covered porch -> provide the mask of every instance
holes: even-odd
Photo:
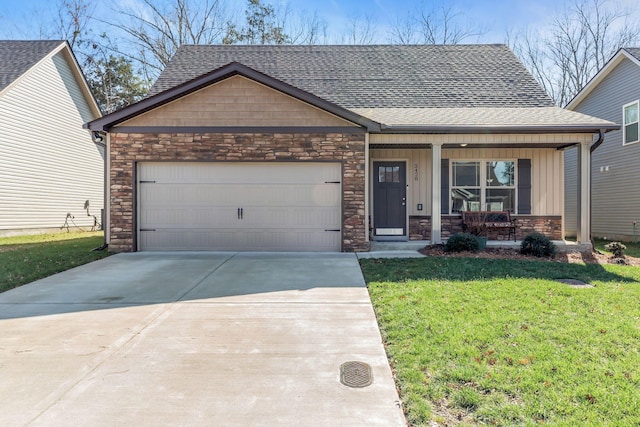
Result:
[[[449,236],[462,231],[461,211],[507,211],[517,222],[516,241],[504,230],[495,230],[488,234],[490,247],[497,245],[517,246],[526,235],[537,231],[557,242],[564,242],[564,149],[574,146],[579,148],[581,164],[578,173],[580,209],[577,220],[579,227],[577,242],[573,244],[557,244],[570,250],[590,248],[589,200],[590,148],[594,140],[594,132],[588,133],[525,133],[465,134],[369,134],[367,144],[367,183],[366,200],[372,249],[403,242],[419,245],[445,242]]]

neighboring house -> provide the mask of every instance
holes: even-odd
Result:
[[[0,41],[0,235],[21,234],[58,230],[66,223],[71,227],[76,225],[90,229],[94,224],[94,218],[88,216],[84,206],[89,200],[89,212],[96,215],[99,221],[104,199],[104,149],[93,142],[89,131],[82,129],[83,123],[99,118],[101,114],[67,42],[63,41]]]
[[[640,188],[634,178],[638,169],[636,160],[640,159],[639,126],[640,74],[640,48],[625,48],[619,50],[613,57],[566,107],[570,110],[587,114],[621,124],[621,128],[606,135],[604,142],[592,153],[592,232],[595,237],[631,241],[640,231]],[[566,231],[569,236],[576,235],[577,202],[574,196],[578,183],[576,174],[577,162],[575,150],[568,150],[565,155],[566,205],[567,224]]]
[[[157,81],[147,99],[87,124],[90,130],[107,133],[110,186],[109,248],[118,251],[145,250],[206,250],[367,251],[371,240],[425,240],[440,242],[461,229],[461,210],[468,209],[508,210],[520,221],[519,238],[537,229],[555,240],[563,237],[563,148],[579,144],[586,158],[595,135],[617,127],[614,123],[558,108],[505,45],[402,46],[182,46]],[[581,223],[584,237],[590,233],[586,216]],[[507,232],[489,238],[507,239]],[[588,198],[588,186],[580,189]]]

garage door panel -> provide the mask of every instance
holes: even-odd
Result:
[[[280,204],[285,204],[289,206],[339,206],[340,194],[340,185],[323,183],[316,185],[280,185],[248,184],[242,185],[196,184],[163,184],[157,183],[142,183],[141,202],[147,207],[164,207],[178,203],[187,207],[209,206],[214,203],[219,206],[243,207],[249,203],[253,206]]]
[[[263,229],[235,230],[188,229],[184,230],[168,230],[160,229],[153,232],[141,232],[141,246],[150,250],[166,250],[164,248],[170,248],[170,250],[208,250],[231,251],[304,251],[308,252],[317,251],[335,251],[335,240],[339,232],[306,230],[293,230],[289,233],[282,233],[278,231],[268,231]]]
[[[341,246],[341,166],[337,163],[141,163],[138,168],[139,190],[139,249],[144,250],[218,250],[339,251]]]
[[[340,214],[332,207],[321,207],[311,210],[304,208],[284,208],[252,207],[242,208],[242,217],[241,219],[237,208],[212,208],[176,209],[159,207],[154,209],[148,208],[141,213],[140,226],[144,229],[155,228],[175,228],[176,224],[181,224],[180,229],[199,228],[254,228],[261,227],[278,228],[285,233],[290,228],[312,229],[325,228],[335,228],[340,222]]]
[[[159,183],[188,183],[197,184],[201,183],[240,184],[244,185],[250,182],[269,184],[278,184],[284,182],[292,182],[302,184],[330,181],[341,181],[341,167],[337,164],[332,164],[338,167],[317,167],[331,165],[329,162],[324,164],[303,162],[297,163],[281,163],[277,165],[265,163],[245,163],[239,162],[211,163],[165,162],[163,163],[142,163],[139,172],[139,179],[145,181],[155,181]],[[242,173],[236,173],[238,169],[242,169]]]

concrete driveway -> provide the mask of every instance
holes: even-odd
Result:
[[[3,426],[118,425],[207,425],[402,426],[406,425],[370,301],[355,254],[197,253],[134,253],[116,255],[0,294],[0,416]],[[363,388],[347,387],[340,382],[340,366],[347,361],[360,361],[372,366],[373,384]]]

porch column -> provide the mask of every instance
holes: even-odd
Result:
[[[432,144],[432,162],[431,166],[432,176],[432,184],[431,217],[431,243],[434,244],[442,243],[441,232],[442,225],[441,222],[441,159],[442,143],[438,142]]]
[[[582,142],[578,148],[578,195],[577,212],[578,216],[577,221],[577,242],[581,244],[590,243],[590,181],[591,177],[590,164],[590,150],[591,142]]]

